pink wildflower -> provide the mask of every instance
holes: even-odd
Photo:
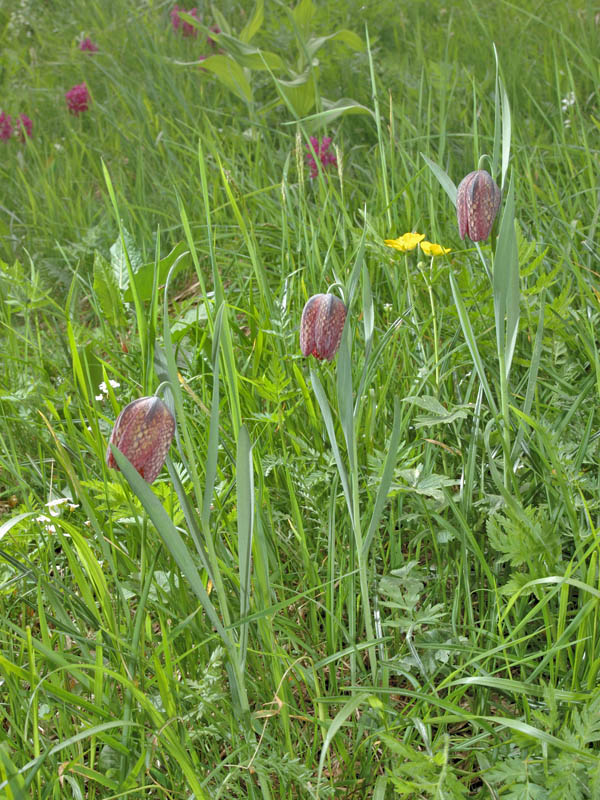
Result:
[[[13,131],[13,127],[11,121],[11,117],[4,112],[0,112],[0,140],[7,140],[11,138]]]
[[[197,8],[186,10],[175,5],[170,13],[173,30],[178,31],[181,26],[183,36],[195,38],[197,37],[198,31],[193,25],[181,19],[180,12],[190,15],[200,22],[200,19]]]
[[[80,51],[98,52],[98,46],[89,38],[91,37],[87,37],[81,41],[79,47]]]
[[[33,122],[28,116],[23,113],[19,115],[18,126],[18,137],[20,141],[25,141],[25,136],[32,137]]]
[[[332,141],[331,137],[323,137],[320,144],[316,137],[310,137],[310,141],[313,149],[320,161],[323,168],[330,164],[337,166],[337,160],[333,153],[327,152]],[[318,168],[311,149],[307,144],[306,160],[310,167],[311,171],[311,178],[317,177],[318,173]]]
[[[65,95],[66,101],[70,112],[76,115],[83,111],[87,111],[90,98],[89,92],[85,83],[85,82],[71,88]]]

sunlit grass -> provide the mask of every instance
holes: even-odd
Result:
[[[600,783],[597,761],[600,586],[598,564],[598,194],[598,25],[588,7],[551,2],[541,11],[503,4],[340,4],[288,6],[232,4],[204,8],[197,38],[177,34],[164,4],[62,4],[48,16],[26,2],[0,9],[2,111],[33,119],[32,139],[0,141],[0,316],[3,356],[0,366],[0,792],[10,797],[383,798],[596,797]],[[121,474],[106,467],[106,444],[119,409],[160,386],[177,419],[177,436],[164,469],[151,488],[123,461]],[[503,244],[461,241],[442,170],[456,186],[486,153],[505,186],[498,227]],[[332,363],[302,358],[298,338],[301,312],[309,297],[331,290],[350,308],[339,352]],[[226,33],[221,50],[244,36],[238,84],[193,62],[212,52],[204,30],[214,24]],[[444,256],[398,252],[383,243],[412,230],[451,250]],[[503,164],[498,111],[494,44],[511,114],[510,160]],[[69,115],[64,92],[85,81],[91,92],[89,111]],[[495,270],[498,259],[507,268],[506,241],[518,254],[519,292]],[[310,136],[331,137],[330,154],[311,178]],[[321,45],[318,70],[306,58],[311,38],[351,29]],[[78,50],[84,35],[98,44],[98,53]],[[328,105],[343,98],[348,112],[338,116]],[[292,88],[304,78],[308,100]]]

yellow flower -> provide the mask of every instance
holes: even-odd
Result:
[[[446,254],[452,251],[450,248],[445,248],[438,244],[427,241],[421,241],[420,246],[425,255],[430,256],[437,256]]]
[[[388,246],[403,252],[408,252],[412,250],[425,238],[424,234],[409,232],[396,239],[387,239],[383,242]]]

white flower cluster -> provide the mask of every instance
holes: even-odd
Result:
[[[96,395],[95,398],[98,401],[103,401],[104,397],[108,395],[108,389],[107,385],[104,381],[99,384],[99,390],[100,394]],[[112,388],[119,388],[121,384],[113,380],[109,380],[109,383]]]

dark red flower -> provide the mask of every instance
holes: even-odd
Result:
[[[303,356],[312,355],[319,359],[333,360],[339,346],[347,312],[345,304],[337,297],[331,294],[318,294],[310,297],[303,309],[300,330],[300,345]]]
[[[469,173],[459,184],[457,192],[457,216],[460,236],[463,240],[466,234],[474,243],[486,239],[490,233],[501,202],[501,191],[491,176],[486,170],[479,170]]]
[[[110,448],[111,444],[115,445],[127,458],[145,480],[151,484],[159,474],[163,466],[175,432],[175,419],[163,401],[156,396],[138,398],[128,404],[121,412],[115,423],[107,448],[106,461],[109,467],[119,469]]]
[[[75,115],[88,110],[90,98],[89,92],[85,83],[73,86],[65,95],[66,100],[69,111]]]
[[[329,147],[332,141],[331,137],[323,137],[320,144],[316,137],[310,137],[310,141],[313,149],[320,161],[323,168],[330,164],[337,166],[337,160],[334,154],[329,152]],[[310,146],[307,145],[306,160],[311,169],[311,178],[317,177],[318,173],[318,168]]]
[[[11,138],[13,131],[13,127],[11,121],[11,117],[3,111],[0,114],[0,140],[7,140]]]
[[[90,38],[91,37],[87,37],[81,41],[79,47],[80,51],[98,52],[98,47],[95,43],[94,44]]]
[[[170,13],[173,30],[178,31],[180,27],[184,37],[189,37],[196,38],[199,30],[193,25],[181,19],[180,12],[188,15],[200,21],[200,17],[197,8],[186,10],[175,5]]]

